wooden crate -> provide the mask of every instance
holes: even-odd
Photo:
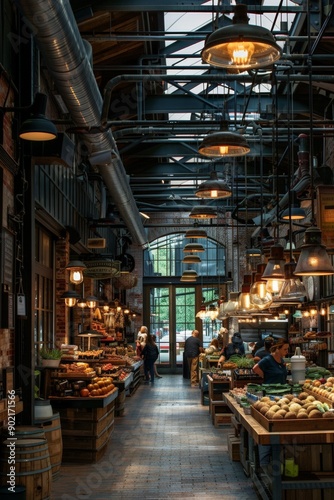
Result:
[[[99,449],[107,442],[113,429],[114,424],[113,420],[98,436],[90,435],[84,435],[77,431],[67,431],[67,433],[63,435],[63,446],[64,450],[69,449],[80,450],[80,454],[82,449]]]
[[[59,412],[61,419],[69,419],[77,421],[85,421],[90,420],[97,421],[109,412],[111,408],[114,408],[115,403],[113,401],[104,407],[91,408],[87,407],[88,408],[82,407],[75,407],[57,408],[58,413]]]
[[[231,424],[231,414],[229,413],[216,413],[214,416],[214,426],[217,427],[221,425]]]
[[[292,432],[301,430],[305,431],[333,430],[334,419],[330,418],[320,418],[298,419],[282,419],[276,420],[268,419],[258,411],[251,405],[251,414],[267,431],[272,432],[285,432],[283,431]]]
[[[230,459],[233,461],[240,461],[240,439],[235,437],[234,435],[228,435],[227,438],[228,451]]]
[[[108,442],[112,434],[114,427],[114,423],[112,423],[101,435],[95,438],[93,437],[78,437],[80,436],[67,437],[64,439],[63,462],[90,463],[94,463],[100,460],[106,450]]]
[[[111,408],[109,411],[97,420],[93,420],[87,419],[87,420],[67,418],[62,418],[61,423],[63,436],[71,436],[75,435],[82,436],[99,436],[114,420],[114,408]]]

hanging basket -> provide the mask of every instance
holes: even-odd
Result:
[[[138,278],[136,274],[128,273],[130,274],[125,274],[121,275],[117,278],[114,280],[114,284],[117,289],[130,289],[136,286],[138,282]]]

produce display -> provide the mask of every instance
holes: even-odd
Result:
[[[95,370],[87,363],[83,362],[72,362],[74,363],[59,364],[58,371],[67,376],[70,375],[75,376],[79,376],[83,375],[89,377],[95,376],[96,374]]]
[[[327,377],[329,378],[324,378],[313,380],[310,379],[306,380],[303,386],[304,389],[310,391],[316,395],[319,395],[333,402],[334,402],[334,377]]]
[[[331,376],[331,372],[325,368],[319,366],[313,365],[315,366],[310,366],[306,368],[306,377],[313,380],[318,379],[323,379]]]
[[[97,349],[99,350],[81,351],[77,351],[78,358],[81,359],[99,359],[103,354],[103,350],[101,349]]]
[[[90,380],[75,380],[59,378],[55,378],[52,380],[51,391],[51,396],[62,397],[102,397],[107,395],[116,387],[113,383],[113,378],[109,377],[97,377],[95,376],[90,378]]]
[[[314,396],[302,391],[297,398],[293,394],[288,394],[281,398],[276,398],[273,401],[269,396],[264,396],[253,404],[253,407],[268,419],[276,420],[277,419],[295,419],[334,418],[334,412],[330,409],[329,405],[318,400]]]

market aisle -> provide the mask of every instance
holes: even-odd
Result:
[[[76,499],[97,500],[161,500],[169,499],[250,500],[258,498],[252,486],[251,480],[245,476],[240,463],[230,461],[228,454],[226,437],[230,430],[229,425],[214,429],[209,416],[208,406],[202,406],[200,402],[200,389],[190,388],[188,380],[183,379],[182,375],[166,375],[161,379],[156,380],[154,386],[142,383],[132,397],[126,397],[125,416],[115,418],[115,428],[106,452],[100,463],[87,465],[64,464],[52,486],[52,500],[72,500]]]

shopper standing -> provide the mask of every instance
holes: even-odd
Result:
[[[199,338],[199,330],[193,330],[191,337],[188,337],[185,342],[185,347],[184,354],[186,359],[188,363],[191,383],[191,387],[198,387],[199,383],[198,367],[199,355],[200,353],[204,352],[201,342]]]
[[[154,377],[155,373],[154,366],[155,361],[157,360],[159,355],[159,351],[157,346],[153,339],[152,335],[148,331],[146,339],[146,343],[142,351],[142,356],[144,360],[144,372],[145,380],[148,381],[151,379],[151,383],[154,384]]]

